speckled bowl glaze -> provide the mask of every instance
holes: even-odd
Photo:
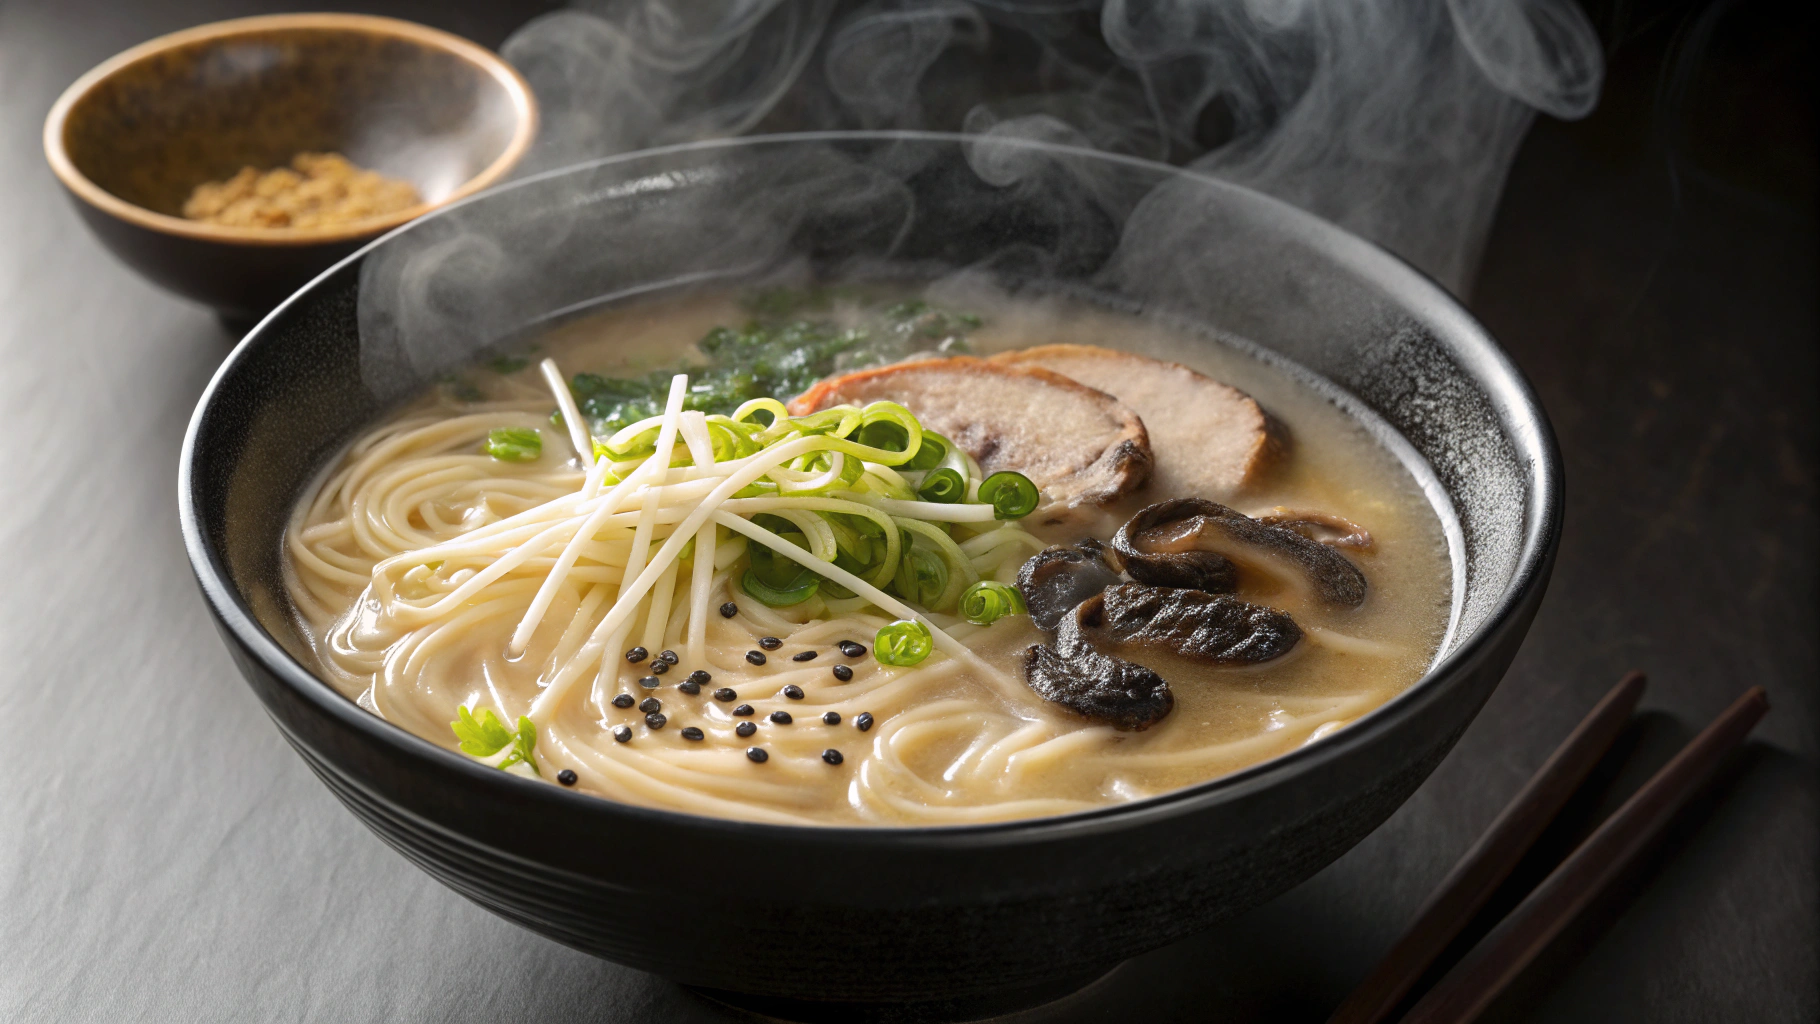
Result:
[[[1553,435],[1528,386],[1494,342],[1444,291],[1387,253],[1287,205],[1238,187],[1157,164],[1013,139],[872,133],[765,137],[639,153],[529,178],[420,220],[363,250],[277,309],[225,361],[194,414],[180,466],[181,519],[192,564],[229,650],[287,738],[341,799],[395,849],[474,902],[559,942],[783,1016],[848,1020],[974,1017],[1039,1000],[1280,893],[1318,871],[1376,827],[1421,784],[1483,705],[1514,655],[1541,597],[1557,542],[1562,494]],[[1244,339],[1392,427],[1433,471],[1437,504],[1457,512],[1455,626],[1430,674],[1382,707],[1316,744],[1201,785],[1085,814],[964,827],[874,829],[789,827],[700,817],[615,803],[488,769],[374,717],[312,675],[288,613],[279,564],[281,530],[303,488],[348,441],[395,402],[503,339],[625,297],[707,281],[746,282],[784,266],[832,280],[868,275],[981,274],[1008,288],[1077,293]]]
[[[43,132],[47,159],[91,229],[117,256],[162,287],[239,317],[260,314],[362,244],[429,210],[500,182],[524,154],[536,131],[535,103],[526,82],[498,56],[457,36],[396,19],[340,14],[298,14],[247,18],[210,24],[154,39],[110,59],[73,83],[51,109]],[[226,227],[184,219],[181,207],[196,185],[229,177],[247,165],[263,170],[286,165],[301,151],[339,151],[361,166],[412,182],[426,201],[409,209],[343,226],[291,229]]]

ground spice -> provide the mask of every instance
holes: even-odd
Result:
[[[289,166],[261,172],[249,166],[226,180],[199,184],[181,209],[186,218],[225,226],[264,228],[314,228],[348,224],[414,207],[423,201],[412,183],[388,177],[357,166],[338,153],[298,153]]]

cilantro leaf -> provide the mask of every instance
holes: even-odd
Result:
[[[513,741],[513,735],[490,709],[482,709],[478,716],[473,715],[468,707],[464,705],[458,708],[458,719],[450,724],[463,752],[475,757],[491,757]]]
[[[528,717],[519,716],[516,731],[509,730],[494,712],[483,708],[477,716],[465,705],[458,707],[458,719],[450,724],[463,752],[478,759],[494,758],[511,747],[493,766],[505,771],[520,763],[527,765],[534,774],[541,775],[533,756],[536,743],[536,726]]]

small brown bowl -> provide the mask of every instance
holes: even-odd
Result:
[[[442,31],[390,18],[342,14],[289,14],[222,21],[163,36],[121,53],[82,76],[56,101],[45,122],[44,144],[48,161],[90,227],[109,249],[149,280],[236,318],[260,315],[362,244],[404,222],[501,181],[527,150],[536,131],[537,112],[530,88],[510,65],[483,47]],[[404,210],[343,225],[302,228],[229,227],[183,218],[180,208],[197,185],[230,177],[243,167],[274,169],[303,152],[338,151],[360,166],[412,182],[425,202]]]

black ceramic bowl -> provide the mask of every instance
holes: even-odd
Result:
[[[111,58],[73,83],[50,110],[43,133],[47,160],[93,232],[122,260],[164,288],[239,318],[260,314],[368,241],[420,214],[501,181],[528,149],[536,128],[536,107],[527,83],[501,57],[460,37],[406,21],[353,14],[284,14],[215,22],[157,38]],[[360,165],[411,182],[425,201],[414,207],[348,224],[298,228],[232,227],[184,219],[181,206],[197,185],[229,178],[244,167],[281,168],[303,151],[338,151]]]
[[[413,223],[341,263],[270,314],[225,361],[193,417],[181,465],[181,519],[195,573],[237,663],[288,739],[329,786],[390,845],[454,889],[502,916],[579,950],[797,1015],[858,1013],[857,1003],[899,1003],[956,1015],[1040,998],[1270,898],[1311,875],[1373,830],[1422,783],[1484,703],[1515,653],[1543,592],[1558,534],[1561,474],[1549,427],[1526,383],[1491,339],[1444,291],[1385,252],[1269,197],[1162,165],[1022,141],[911,134],[764,137],[634,154],[527,179]],[[301,490],[326,461],[393,402],[514,332],[630,295],[713,279],[744,280],[785,267],[818,275],[980,273],[1007,287],[1077,292],[1236,335],[1309,370],[1395,428],[1428,466],[1458,517],[1457,620],[1443,654],[1423,681],[1322,742],[1225,777],[1148,800],[1063,817],[967,827],[882,829],[788,827],[699,817],[614,803],[499,772],[439,748],[367,713],[310,674],[288,621],[278,562],[281,531]]]

